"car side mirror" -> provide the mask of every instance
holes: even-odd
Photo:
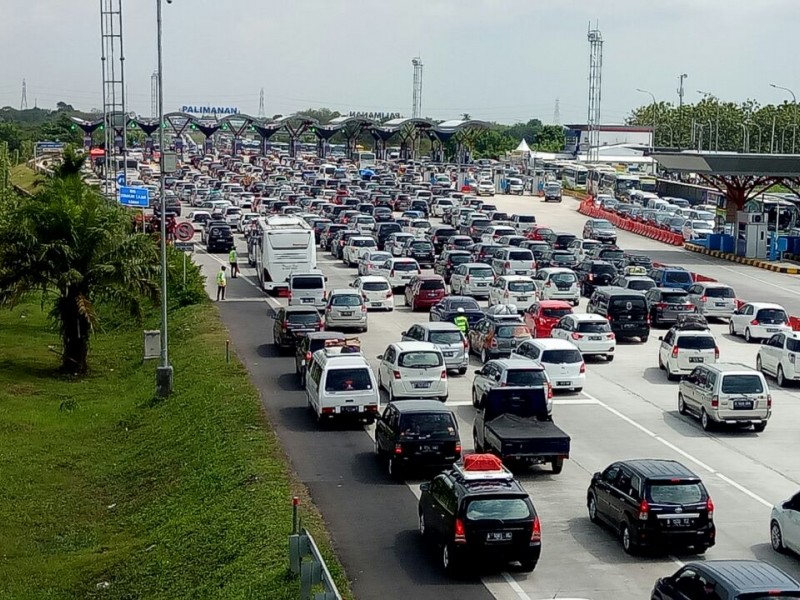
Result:
[[[379,360],[383,360],[384,358],[385,357],[381,354],[382,355],[378,355],[375,357]]]
[[[658,339],[658,340],[663,342],[664,339],[663,336],[659,336]]]
[[[401,336],[406,336],[407,334],[406,330],[405,332],[404,330],[402,333],[401,331]]]
[[[734,310],[732,314],[737,315],[741,314],[741,312],[737,309],[735,310]]]
[[[483,369],[478,369],[475,373],[475,375],[484,375]]]
[[[429,491],[430,485],[429,483],[425,482],[424,482],[419,485],[419,488],[421,492],[425,492]]]
[[[595,482],[600,480],[602,475],[601,472],[595,472],[592,476],[592,481]]]

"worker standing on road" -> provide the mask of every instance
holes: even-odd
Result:
[[[469,322],[462,307],[457,308],[457,314],[453,320],[454,324],[458,327],[465,336],[468,332],[469,328]]]
[[[232,248],[229,253],[229,260],[231,272],[231,277],[235,279],[240,272],[238,265],[238,257],[235,248]]]
[[[226,271],[226,267],[222,265],[216,276],[217,290],[217,301],[225,300],[225,294],[227,282]]]

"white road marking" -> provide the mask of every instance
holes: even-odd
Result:
[[[523,590],[519,584],[509,573],[504,571],[500,574],[503,578],[517,595],[520,600],[531,600],[530,596]]]

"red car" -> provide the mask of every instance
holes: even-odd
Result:
[[[572,306],[569,302],[557,300],[541,300],[532,304],[524,313],[524,319],[533,336],[537,338],[550,337],[552,330],[561,318],[569,314],[573,314]]]
[[[446,291],[444,279],[438,275],[419,275],[411,279],[405,288],[405,303],[414,311],[422,308],[429,309],[444,299],[446,295]]]
[[[549,243],[553,240],[555,236],[555,232],[551,228],[542,226],[536,226],[529,230],[526,236],[529,240],[545,241]]]

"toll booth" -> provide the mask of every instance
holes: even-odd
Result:
[[[767,231],[766,215],[762,213],[737,212],[736,255],[747,258],[762,259],[767,259],[768,238]]]

